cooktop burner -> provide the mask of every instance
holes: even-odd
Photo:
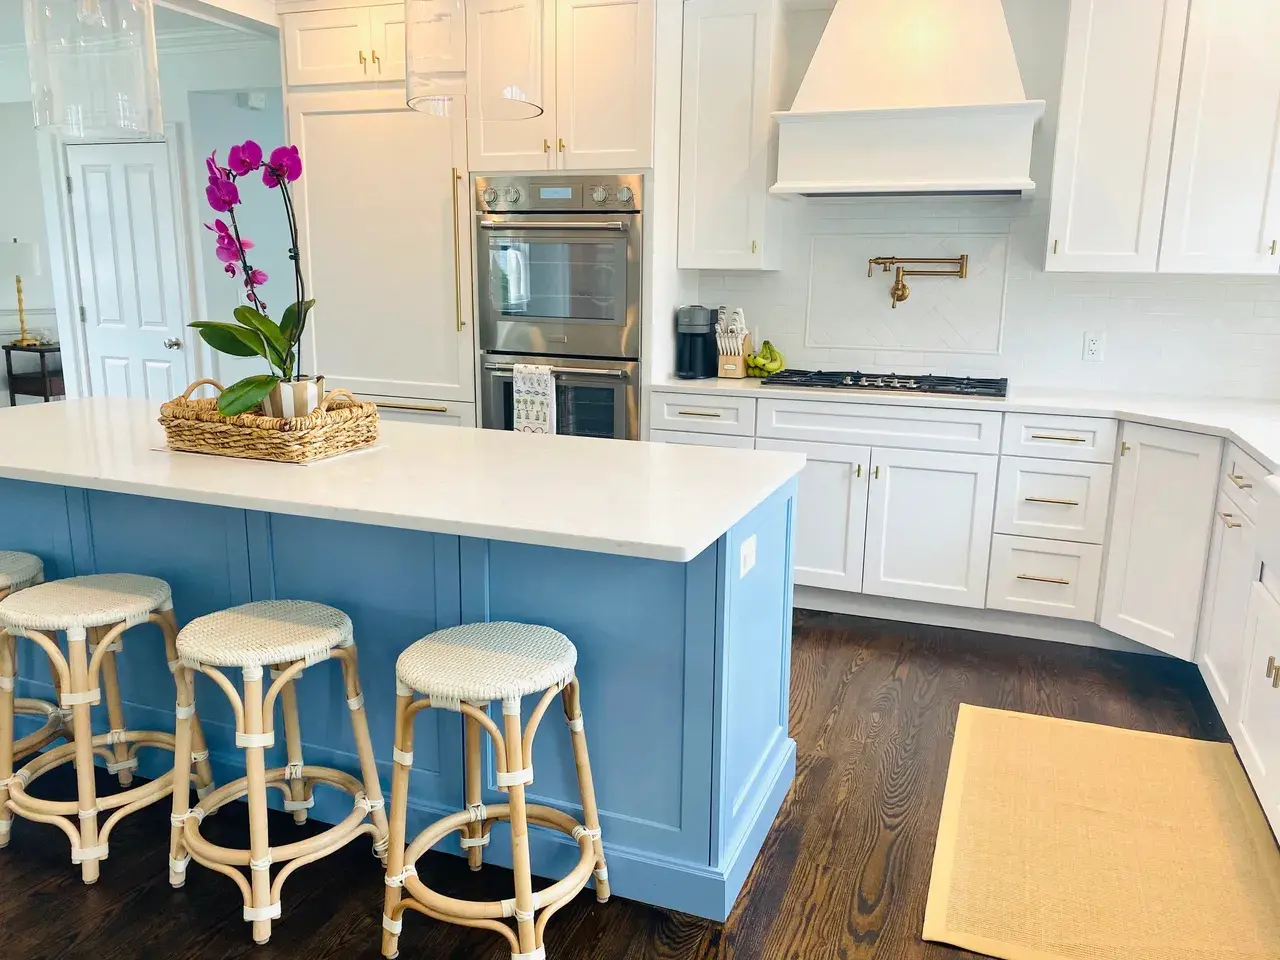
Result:
[[[975,378],[926,375],[904,376],[893,374],[874,374],[861,372],[785,370],[761,380],[764,386],[785,386],[878,391],[897,391],[1002,398],[1007,396],[1008,378]]]

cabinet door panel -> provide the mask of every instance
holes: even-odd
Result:
[[[801,585],[856,592],[861,589],[867,503],[867,484],[871,462],[871,451],[869,447],[760,439],[756,441],[756,449],[804,453],[808,459],[800,475],[796,512],[795,583]]]
[[[1159,268],[1162,272],[1191,273],[1275,274],[1280,271],[1280,257],[1271,245],[1280,239],[1276,221],[1280,208],[1276,147],[1280,116],[1280,4],[1259,4],[1253,0],[1216,0],[1191,4]]]
[[[1210,521],[1221,455],[1221,440],[1203,435],[1125,422],[1123,429],[1103,596],[1101,626],[1186,661],[1192,658],[1210,531]]]
[[[316,303],[308,325],[309,355],[303,361],[352,391],[390,397],[474,401],[474,357],[470,319],[470,288],[468,217],[458,215],[458,236],[454,230],[454,204],[466,205],[464,128],[462,122],[427,119],[405,107],[402,92],[302,93],[290,98],[288,129],[309,163],[296,193],[304,263]],[[402,175],[405,157],[413,158],[413,176]],[[352,171],[361,171],[360,188],[352,189]]]
[[[1239,720],[1231,732],[1238,752],[1274,832],[1280,833],[1280,691],[1268,675],[1270,658],[1280,661],[1280,604],[1262,583],[1254,583],[1251,590],[1245,629],[1245,641],[1248,652]]]
[[[874,449],[872,463],[863,582],[864,593],[981,608],[985,602],[997,468],[997,457],[910,450]]]
[[[556,162],[555,47],[555,0],[469,0],[467,7],[468,98],[483,105],[502,94],[502,89],[517,76],[531,99],[545,110],[538,118],[514,121],[469,121],[470,168],[476,172],[539,170],[554,168]]]
[[[1047,270],[1152,272],[1156,268],[1186,19],[1188,0],[1074,0],[1071,7],[1052,184]]]
[[[1238,714],[1244,676],[1246,650],[1244,626],[1251,587],[1258,579],[1260,565],[1255,556],[1256,528],[1249,518],[1241,514],[1225,495],[1219,495],[1210,548],[1199,634],[1198,660],[1202,674],[1221,715],[1230,728]]]
[[[557,129],[563,144],[559,165],[564,169],[602,169],[652,166],[654,27],[654,0],[559,0],[557,11],[556,65]]]
[[[405,80],[405,4],[379,4],[369,8],[371,56],[374,79],[381,81]]]
[[[368,82],[377,76],[370,76],[370,21],[368,8],[359,7],[285,15],[280,19],[284,51],[286,82],[290,86]]]

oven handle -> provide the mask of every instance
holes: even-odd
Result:
[[[521,230],[527,229],[538,230],[596,230],[622,232],[627,231],[627,224],[622,221],[599,221],[595,222],[585,221],[498,221],[483,219],[479,221],[479,226],[484,229]]]
[[[563,375],[594,376],[621,379],[627,379],[629,375],[626,370],[614,370],[571,367],[551,367],[552,376]],[[511,363],[502,363],[486,362],[483,368],[488,371],[512,372],[515,365]]]

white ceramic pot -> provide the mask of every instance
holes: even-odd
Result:
[[[288,381],[277,384],[263,402],[264,415],[274,417],[291,418],[307,416],[317,408],[325,393],[324,378],[320,376],[299,381]]]

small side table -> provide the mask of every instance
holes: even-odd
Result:
[[[0,345],[4,351],[10,403],[15,406],[17,395],[40,397],[46,402],[65,395],[65,386],[61,368],[60,347],[58,343],[21,346],[10,343]],[[38,372],[15,372],[13,366],[13,353],[37,354],[39,358],[40,367]],[[50,357],[58,360],[56,370],[50,367]]]

